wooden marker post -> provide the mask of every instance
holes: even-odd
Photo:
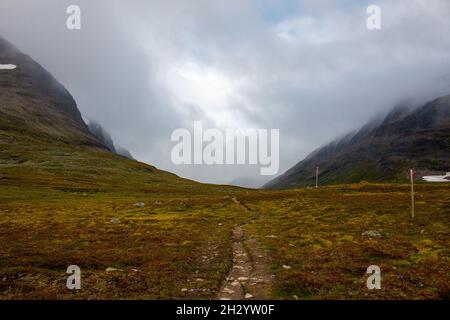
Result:
[[[318,188],[318,179],[319,171],[319,167],[316,167],[316,188]]]
[[[411,214],[413,220],[415,217],[415,211],[414,194],[414,170],[412,169],[410,169],[410,173],[411,191]]]

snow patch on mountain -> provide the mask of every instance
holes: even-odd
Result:
[[[0,64],[0,70],[13,70],[17,68],[17,66],[13,64]]]

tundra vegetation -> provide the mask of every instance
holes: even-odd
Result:
[[[41,66],[0,38],[0,58],[18,67],[11,70],[1,70],[0,85],[0,299],[216,299],[221,297],[292,299],[450,299],[450,210],[449,183],[416,185],[416,218],[411,220],[409,186],[406,178],[395,183],[361,183],[275,191],[202,184],[180,178],[175,175],[113,153],[89,131],[71,94]],[[367,268],[373,264],[381,268],[381,290],[367,290]],[[66,287],[68,266],[78,266],[81,271],[81,290],[70,290]],[[447,131],[440,128],[432,133],[437,138],[424,140],[434,156],[437,150],[447,150],[444,143],[434,148],[430,141],[442,141]],[[447,157],[443,151],[438,164],[445,166]],[[371,167],[366,164],[361,172]]]
[[[33,143],[33,138],[16,144],[13,136],[9,135],[8,146],[4,142],[0,150],[1,163],[0,180],[0,299],[215,299],[233,264],[232,235],[234,229],[241,224],[246,236],[264,251],[267,272],[272,278],[268,299],[448,299],[450,291],[450,236],[450,201],[448,184],[417,184],[416,189],[416,219],[410,217],[408,184],[379,184],[363,183],[282,191],[250,190],[234,187],[199,184],[102,150],[51,143]],[[382,290],[368,290],[366,286],[366,268],[371,265],[379,265],[382,273]],[[67,290],[66,285],[66,268],[71,265],[79,265],[82,278],[81,290]]]

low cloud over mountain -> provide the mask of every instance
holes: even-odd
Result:
[[[316,167],[320,168],[320,184],[333,184],[359,182],[363,180],[372,181],[406,181],[408,170],[412,168],[418,173],[417,177],[430,173],[446,173],[450,167],[450,94],[412,110],[406,106],[394,108],[381,122],[374,120],[359,130],[349,134],[315,151],[284,174],[265,185],[266,188],[289,188],[309,186],[314,186],[316,178]]]
[[[258,174],[258,168],[250,166],[176,166],[170,160],[170,135],[175,128],[190,128],[194,120],[202,120],[209,128],[280,128],[280,172],[287,170],[313,150],[341,133],[357,128],[375,116],[407,98],[425,102],[448,93],[450,80],[450,2],[446,0],[382,0],[377,2],[382,11],[382,29],[374,32],[366,28],[368,1],[301,0],[297,1],[188,1],[181,0],[161,1],[78,1],[82,14],[82,30],[70,31],[65,27],[66,9],[71,2],[56,0],[29,1],[21,0],[2,0],[0,4],[0,33],[41,63],[65,85],[75,97],[83,116],[88,119],[95,119],[105,127],[118,145],[125,146],[137,159],[200,181],[224,183],[239,177]]]

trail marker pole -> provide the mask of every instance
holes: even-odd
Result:
[[[319,171],[319,167],[316,167],[316,188],[318,188],[318,179]]]
[[[414,173],[413,169],[410,169],[410,173],[411,189],[411,211],[412,219],[416,218],[415,217],[415,211],[414,194]]]

